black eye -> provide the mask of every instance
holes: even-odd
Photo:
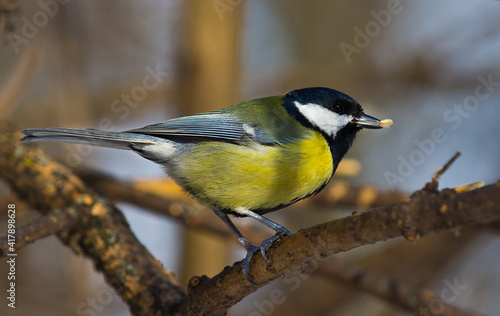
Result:
[[[341,113],[342,113],[344,109],[343,105],[339,104],[335,104],[333,107],[333,111],[340,114]]]

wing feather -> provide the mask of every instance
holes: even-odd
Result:
[[[141,128],[125,131],[131,133],[137,133],[166,138],[175,140],[175,138],[191,138],[195,141],[205,140],[209,139],[227,142],[238,143],[251,140],[264,144],[272,144],[277,142],[274,138],[267,134],[257,126],[249,126],[225,113],[218,113],[217,111],[172,119],[164,122],[146,126]]]

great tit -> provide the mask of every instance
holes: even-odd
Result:
[[[24,130],[23,142],[40,141],[76,143],[131,150],[163,166],[167,172],[181,187],[207,205],[224,221],[248,252],[242,264],[243,273],[249,282],[249,263],[253,254],[260,251],[264,259],[270,263],[265,253],[273,242],[291,234],[286,228],[262,216],[266,213],[280,209],[312,195],[323,189],[335,172],[341,160],[351,146],[358,131],[363,128],[376,129],[390,125],[390,120],[381,121],[364,113],[359,103],[349,96],[333,89],[317,87],[295,90],[282,95],[257,99],[240,103],[220,110],[168,120],[164,122],[122,132],[102,131],[93,129],[33,128]],[[242,235],[229,218],[228,214],[253,218],[274,230],[276,235],[263,241],[260,246],[252,244]]]

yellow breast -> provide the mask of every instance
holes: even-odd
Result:
[[[180,164],[177,176],[184,187],[191,193],[210,205],[229,210],[244,208],[251,210],[266,210],[288,205],[309,195],[316,191],[329,181],[332,175],[334,168],[329,146],[324,137],[318,132],[308,130],[300,141],[292,143],[287,143],[271,146],[266,146],[256,143],[252,143],[247,146],[218,142],[204,142],[197,145],[183,158]]]

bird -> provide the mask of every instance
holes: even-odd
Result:
[[[360,104],[348,95],[333,89],[322,87],[311,87],[291,91],[282,95],[266,97],[243,102],[219,110],[177,118],[135,129],[120,132],[88,129],[55,128],[49,127],[24,129],[22,142],[61,142],[82,144],[130,150],[164,167],[167,174],[187,192],[212,209],[217,216],[226,224],[247,252],[242,264],[242,271],[248,282],[255,283],[250,276],[250,260],[255,253],[260,252],[264,260],[271,264],[265,253],[274,242],[292,234],[287,228],[263,216],[267,213],[283,208],[317,193],[326,186],[334,174],[340,162],[353,143],[356,135],[361,129],[379,129],[393,124],[390,119],[380,120],[364,113]],[[251,243],[241,234],[228,215],[252,218],[274,230],[276,234],[257,245]]]

